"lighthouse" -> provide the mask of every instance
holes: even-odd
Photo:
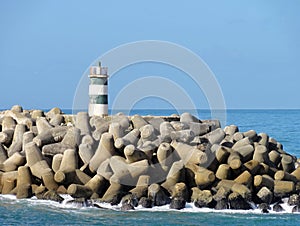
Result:
[[[106,67],[101,67],[101,61],[100,63],[99,61],[98,66],[91,66],[89,76],[90,80],[89,89],[89,116],[95,116],[93,115],[104,117],[108,115],[108,68]]]

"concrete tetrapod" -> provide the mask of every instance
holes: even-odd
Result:
[[[80,142],[80,131],[79,129],[74,127],[70,127],[67,131],[62,140],[60,143],[53,143],[43,146],[42,150],[43,154],[49,155],[53,155],[52,156],[59,153],[64,153],[65,150],[70,149],[77,149]]]
[[[148,196],[147,195],[148,191],[148,187],[150,184],[150,176],[148,175],[140,175],[137,182],[136,187],[129,191],[133,194],[139,199],[142,197]]]
[[[125,131],[123,127],[117,122],[113,122],[109,125],[109,129],[108,132],[113,135],[114,142],[115,141],[117,140],[115,139],[121,138],[125,135]]]
[[[165,142],[170,143],[172,141],[171,137],[171,133],[175,131],[175,130],[171,124],[170,122],[162,122],[160,125],[160,137],[162,142]]]
[[[7,153],[7,152],[4,146],[0,143],[0,163],[2,163],[8,158]]]
[[[188,164],[184,166],[189,169],[194,173],[194,177],[196,185],[200,187],[198,188],[204,188],[211,184],[213,182],[214,182],[216,177],[215,176],[214,172],[211,171],[203,167],[201,167],[195,164]]]
[[[148,156],[142,151],[136,149],[134,145],[127,145],[124,149],[124,154],[126,158],[127,163],[131,163],[146,159],[148,159]]]
[[[158,148],[157,153],[157,159],[160,164],[162,168],[165,172],[169,172],[168,171],[172,165],[172,164],[174,161],[173,155],[173,150],[170,145],[169,143],[161,143]]]
[[[37,145],[37,146],[41,147],[49,144],[55,145],[51,143],[53,143],[62,141],[63,138],[67,132],[68,129],[65,127],[61,126],[57,126],[53,128],[52,128],[49,130],[47,130],[39,134],[35,137],[33,139],[33,143],[34,141]],[[46,146],[42,148],[47,148],[47,146]],[[47,149],[51,149],[51,145],[50,146],[50,148]],[[51,153],[51,151],[48,152]],[[57,143],[56,145],[58,145]]]
[[[127,145],[137,145],[140,135],[140,131],[137,129],[133,129],[123,137],[121,138],[117,138],[115,142],[114,141],[114,146],[119,149],[120,149],[126,146]]]
[[[54,178],[54,180],[58,183],[70,184],[74,178],[75,171],[78,167],[78,158],[76,153],[74,149],[67,149],[64,153],[62,159],[59,170],[55,173]]]
[[[80,134],[83,135],[91,134],[91,129],[92,131],[89,121],[89,116],[87,112],[78,112],[76,116],[75,125],[75,127],[79,129],[80,130]]]
[[[55,115],[51,118],[49,122],[50,124],[50,125],[54,126],[58,126],[62,125],[65,121],[63,116],[60,114],[56,114],[58,115]]]
[[[0,133],[0,143],[4,144],[7,148],[8,147],[11,145],[13,138],[14,130],[5,130],[1,132]]]
[[[239,131],[237,126],[235,125],[228,125],[230,126],[226,126],[224,129],[224,131],[227,137],[232,137],[235,133]]]
[[[200,122],[201,122],[201,121],[191,114],[187,112],[185,112],[181,114],[180,117],[180,122],[185,123],[198,122],[196,123]]]
[[[165,205],[170,203],[170,199],[169,197],[162,188],[159,184],[151,184],[148,188],[148,198],[150,198],[153,202],[154,206],[160,206]]]
[[[131,117],[131,121],[133,125],[134,129],[138,129],[138,130],[144,126],[148,124],[149,124],[144,118],[139,115],[135,115]]]
[[[86,183],[85,182],[85,186],[89,188],[93,193],[97,193],[100,197],[102,196],[108,187],[108,181],[103,177],[97,174],[92,178]]]
[[[25,161],[25,157],[18,152],[15,153],[4,161],[4,162],[0,164],[0,170],[4,171],[5,172],[13,171],[17,169],[18,167],[23,165]]]
[[[152,124],[148,124],[144,126],[139,129],[140,131],[141,140],[143,143],[147,141],[152,141],[156,139],[157,135],[155,131],[155,129]]]
[[[9,116],[13,118],[17,123],[17,124],[21,124],[25,125],[27,129],[31,129],[33,124],[32,119],[28,117],[26,117],[26,115],[22,112],[12,111],[12,110],[10,111],[6,111],[6,112],[5,116]]]
[[[8,151],[8,155],[9,157],[13,155],[13,154],[17,152],[21,152],[22,151],[23,135],[26,131],[26,126],[23,124],[17,124],[15,128],[14,134],[13,137],[12,143],[9,148]]]
[[[71,194],[74,198],[91,199],[118,204],[123,197],[122,209],[134,209],[138,202],[145,207],[171,203],[170,208],[181,209],[185,207],[185,202],[193,200],[198,207],[208,207],[218,209],[230,208],[241,209],[251,208],[247,202],[252,200],[255,204],[264,203],[261,207],[271,204],[287,197],[294,198],[299,189],[300,171],[296,157],[285,152],[281,143],[263,133],[258,134],[253,130],[242,132],[234,125],[228,126],[223,130],[217,120],[199,120],[189,114],[183,114],[179,117],[174,115],[170,117],[140,116],[127,117],[123,114],[102,118],[97,116],[89,117],[86,112],[75,115],[62,115],[60,109],[53,109],[52,114],[37,110],[26,111],[17,105],[12,111],[0,112],[0,190],[2,194],[15,194],[19,198],[29,197],[33,194],[40,198],[63,200],[58,194]]]
[[[52,127],[45,117],[40,117],[36,119],[36,123],[37,129],[38,134],[40,134],[51,129]]]
[[[28,166],[21,166],[18,168],[17,187],[17,195],[16,195],[18,199],[26,198],[30,198],[32,196],[32,192],[31,183],[32,185],[31,178],[31,174]]]
[[[172,193],[172,191],[175,185],[176,184],[185,180],[185,170],[184,165],[182,161],[178,161],[173,163],[171,168],[167,176],[166,175],[166,180],[160,185],[163,187],[170,193]]]
[[[203,164],[207,163],[208,159],[208,158],[205,152],[203,152],[197,148],[197,147],[186,144],[185,143],[177,142],[173,140],[171,144],[171,145],[174,149],[176,153],[184,163],[185,164],[189,163],[196,164]]]
[[[107,158],[108,160],[111,156],[115,155],[115,150],[113,142],[113,135],[109,133],[104,133],[101,137],[98,147],[94,154],[89,163],[89,168],[92,172],[96,172],[99,167],[103,161],[104,162]]]

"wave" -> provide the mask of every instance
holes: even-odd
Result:
[[[92,208],[94,209],[98,207],[103,210],[121,211],[121,204],[117,205],[112,205],[108,203],[96,202],[92,202],[93,206],[81,204],[82,203],[72,202],[73,198],[68,195],[62,195],[64,202],[60,203],[54,201],[37,199],[35,196],[30,199],[18,199],[13,195],[0,195],[0,202],[9,202],[12,204],[18,205],[18,203],[27,204],[32,207],[41,205],[58,211],[65,210],[88,210]],[[184,209],[179,210],[171,209],[170,210],[169,205],[160,206],[156,206],[151,208],[145,208],[141,206],[136,207],[135,210],[128,210],[131,212],[137,211],[150,212],[175,212],[198,213],[215,213],[238,214],[266,214],[261,212],[254,203],[251,203],[253,210],[235,210],[229,209],[221,210],[217,210],[209,208],[200,208],[196,207],[193,203],[187,203]],[[283,215],[284,214],[291,214],[294,206],[289,206],[287,203],[288,199],[284,199],[281,205],[285,211],[279,212],[273,211],[273,205],[270,205],[272,210],[269,210],[269,214]],[[300,214],[300,213],[292,213],[295,214]]]

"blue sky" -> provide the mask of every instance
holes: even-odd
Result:
[[[0,109],[6,109],[15,104],[20,104],[25,108],[50,108],[56,106],[63,108],[71,108],[76,87],[85,70],[95,59],[111,49],[126,43],[143,40],[160,40],[172,42],[188,48],[202,58],[214,73],[223,92],[227,108],[300,108],[300,92],[298,87],[300,83],[300,1],[295,0],[269,1],[256,0],[246,1],[233,0],[207,1],[104,1],[96,0],[82,1],[70,0],[32,1],[0,0],[0,97]],[[133,65],[120,71],[109,87],[112,93],[110,103],[121,87],[143,76],[157,74],[178,82],[177,76],[182,72],[161,65],[145,63],[144,65]],[[182,85],[198,108],[206,108],[205,94],[198,92],[188,80],[181,80]],[[143,100],[137,107],[147,108],[151,102],[158,108],[169,107],[168,103],[157,100]]]

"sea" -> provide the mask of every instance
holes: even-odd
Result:
[[[286,211],[281,213],[276,213],[271,211],[267,214],[263,214],[260,210],[256,209],[248,211],[232,210],[228,210],[218,211],[206,208],[197,208],[191,203],[187,203],[186,208],[182,210],[170,210],[168,206],[157,207],[150,209],[144,209],[140,207],[133,211],[120,212],[120,206],[111,206],[108,204],[103,204],[106,209],[101,209],[93,207],[81,207],[65,203],[58,203],[51,201],[38,200],[34,197],[30,199],[18,200],[13,195],[0,195],[0,225],[265,225],[300,225],[300,213],[292,213],[291,208],[287,204],[283,204]],[[282,143],[285,151],[300,158],[300,110],[227,110],[227,118],[226,125],[237,125],[241,132],[247,131],[252,129],[259,133],[263,132],[274,138],[281,143]],[[131,110],[130,114],[151,115],[170,115],[177,112],[170,110],[146,110]],[[200,119],[211,119],[211,112],[208,110],[198,110],[198,115]],[[71,113],[71,110],[64,110],[65,113]],[[67,199],[71,197],[64,197]]]

